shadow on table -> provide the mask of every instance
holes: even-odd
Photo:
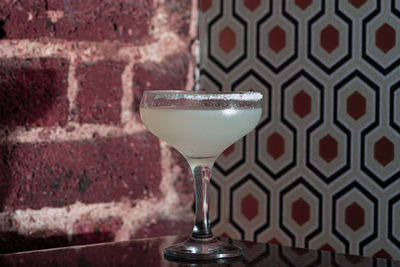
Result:
[[[53,250],[37,251],[15,254],[0,255],[0,265],[11,266],[19,266],[23,265],[34,266],[171,266],[238,266],[344,266],[361,266],[365,267],[374,266],[399,266],[399,262],[392,261],[384,259],[375,259],[330,252],[295,248],[271,244],[256,243],[222,238],[222,240],[239,246],[243,249],[243,256],[237,260],[226,263],[203,263],[193,262],[189,263],[180,261],[169,261],[165,259],[162,253],[163,249],[170,244],[183,241],[187,237],[177,236],[163,237],[110,243],[95,245],[57,249]]]
[[[0,254],[12,253],[19,252],[36,250],[63,247],[70,246],[94,244],[99,243],[110,242],[114,241],[115,236],[113,232],[109,231],[110,232],[97,232],[93,233],[77,234],[69,237],[63,233],[36,232],[32,235],[28,236],[23,235],[13,232],[2,233],[0,237]]]

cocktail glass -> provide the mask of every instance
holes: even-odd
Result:
[[[191,168],[194,179],[196,208],[195,213],[194,227],[190,238],[184,242],[167,247],[164,251],[165,256],[173,259],[192,260],[213,260],[240,257],[242,253],[241,248],[221,241],[215,238],[211,230],[208,209],[208,194],[211,170],[217,158],[225,149],[255,128],[260,119],[262,112],[262,94],[255,92],[237,92],[173,91],[145,91],[141,101],[140,112],[142,121],[149,131],[175,148],[184,156]]]

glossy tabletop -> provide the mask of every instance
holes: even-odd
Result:
[[[90,245],[32,251],[10,254],[0,255],[0,266],[80,266],[84,267],[95,266],[143,266],[147,267],[156,266],[364,266],[400,266],[400,261],[394,261],[383,259],[376,259],[329,252],[287,247],[278,245],[249,242],[220,238],[223,240],[242,247],[244,256],[235,261],[231,262],[197,263],[170,261],[164,258],[163,253],[164,247],[173,243],[183,241],[186,237],[178,236],[168,236],[166,237],[161,237],[120,242],[105,243]]]

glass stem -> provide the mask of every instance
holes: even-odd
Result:
[[[196,205],[195,212],[195,218],[193,230],[192,235],[193,238],[201,239],[202,238],[209,238],[214,237],[212,233],[209,219],[208,204],[208,195],[209,185],[211,174],[211,167],[204,165],[199,165],[197,166],[192,166],[192,171],[194,179],[195,191],[196,198],[195,201]]]

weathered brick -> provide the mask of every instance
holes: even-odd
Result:
[[[135,64],[133,68],[134,73],[133,82],[133,92],[135,100],[135,103],[139,104],[144,90],[181,90],[185,89],[187,78],[189,59],[189,54],[184,52],[181,53],[173,54],[165,58],[160,62],[147,62]],[[135,108],[136,113],[139,108],[137,104]]]
[[[92,203],[116,201],[126,198],[131,199],[142,199],[148,197],[160,195],[159,186],[161,178],[161,164],[159,143],[157,138],[147,132],[128,137],[119,137],[95,140],[53,143],[21,144],[4,145],[2,159],[6,162],[0,170],[1,183],[0,189],[3,196],[1,200],[1,210],[10,210],[31,208],[38,209],[46,206],[53,207],[59,207],[74,203],[78,201],[85,203]]]
[[[192,174],[190,167],[186,159],[175,149],[171,148],[172,150],[172,157],[174,164],[180,167],[180,173],[176,174],[173,185],[175,190],[179,196],[179,204],[181,207],[185,207],[189,209],[194,201],[194,186]]]
[[[103,61],[93,64],[88,64],[82,63],[77,67],[76,74],[79,86],[79,91],[76,102],[77,102],[78,114],[79,122],[84,123],[96,123],[119,124],[120,120],[122,90],[121,75],[124,69],[126,63],[122,62],[108,61]]]
[[[68,85],[67,77],[68,71],[68,61],[62,58],[46,58],[24,59],[0,59],[0,127],[7,127],[12,128],[16,126],[41,126],[64,125],[67,123],[68,109],[67,89]]]
[[[190,23],[192,7],[192,1],[170,0],[166,0],[163,7],[166,11],[168,15],[168,22],[171,30],[175,31],[175,33],[184,39],[189,37]]]
[[[114,40],[128,41],[137,44],[151,43],[152,37],[150,36],[151,20],[155,12],[155,8],[152,0],[140,0],[130,1],[118,0],[114,1],[100,0],[81,1],[77,0],[59,1],[20,0],[18,1],[2,1],[0,4],[0,21],[2,21],[2,26],[3,38],[12,39],[18,39],[44,37],[51,37],[72,40],[86,40],[91,41]],[[52,21],[48,15],[49,11],[56,11],[61,12],[62,16],[56,20]]]

